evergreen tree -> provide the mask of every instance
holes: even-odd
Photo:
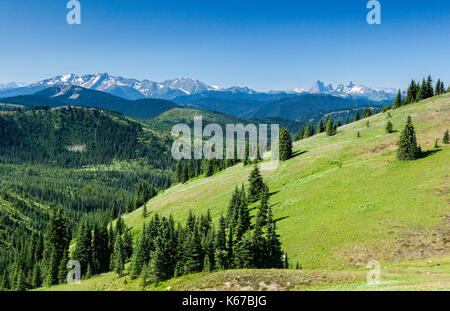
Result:
[[[336,131],[331,118],[329,118],[326,124],[326,135],[328,136],[332,136],[336,134]]]
[[[414,80],[412,80],[408,88],[406,98],[407,99],[406,102],[407,104],[416,101],[417,95],[417,86]]]
[[[183,166],[183,170],[182,183],[183,183],[187,182],[189,179],[189,173],[188,164],[186,164]]]
[[[203,267],[203,263],[204,257],[201,243],[201,239],[197,225],[194,232],[190,234],[187,240],[185,250],[185,269],[186,273],[190,273],[201,272]]]
[[[254,267],[253,262],[254,262],[253,253],[254,248],[253,247],[251,235],[248,233],[246,233],[239,242],[234,245],[234,264],[235,268],[240,269],[248,269]]]
[[[87,270],[87,266],[91,264],[92,256],[92,252],[91,243],[92,239],[90,226],[88,224],[86,219],[83,219],[80,223],[78,227],[76,238],[76,242],[75,249],[73,253],[73,259],[80,262],[81,271],[81,275],[84,276]],[[64,264],[67,264],[67,260]]]
[[[268,187],[266,186],[261,193],[261,198],[259,208],[257,215],[257,218],[260,222],[261,227],[265,226],[267,222],[268,213],[269,207],[269,194]]]
[[[441,93],[441,82],[439,78],[438,80],[435,87],[435,93],[436,95],[440,95]]]
[[[268,212],[268,217],[266,237],[267,244],[266,253],[266,267],[277,268],[282,268],[283,264],[282,257],[283,253],[281,249],[281,242],[279,241],[279,237],[276,232],[276,224],[273,218],[271,208]]]
[[[124,262],[125,261],[131,257],[133,252],[133,239],[131,235],[131,233],[129,229],[125,229],[125,233],[124,231],[122,242],[123,242]]]
[[[142,211],[142,215],[143,219],[147,218],[147,207],[146,205],[148,204],[144,203]]]
[[[263,234],[264,220],[263,222],[261,213],[258,213],[255,224],[252,238],[253,256],[253,263],[256,268],[265,268],[265,264],[266,248],[267,244]],[[267,223],[267,221],[264,222]]]
[[[391,121],[388,121],[387,125],[386,123],[386,129],[385,127],[386,133],[392,133],[393,131],[393,125]]]
[[[256,202],[260,197],[261,192],[263,189],[264,185],[263,180],[258,167],[259,166],[255,165],[249,176],[249,184],[248,197],[247,197],[250,203]]]
[[[442,143],[443,141],[443,144],[449,144],[449,133],[447,129],[445,133],[444,134],[443,139]]]
[[[111,269],[120,277],[124,268],[125,254],[123,248],[123,243],[122,238],[120,234],[116,234],[113,251],[112,253],[110,263],[111,261]]]
[[[242,186],[240,203],[239,210],[239,215],[236,230],[236,240],[240,240],[245,233],[249,230],[250,230],[250,216],[248,208],[248,204],[247,200],[243,186]]]
[[[360,120],[360,116],[359,111],[358,109],[355,114],[354,121],[355,122]]]
[[[222,214],[219,220],[219,226],[218,231],[216,236],[215,247],[215,253],[214,255],[216,267],[219,269],[225,269],[227,266],[227,257],[226,234],[226,221]]]
[[[427,77],[426,88],[426,98],[429,98],[434,96],[434,90],[432,84],[432,79],[430,75]]]
[[[43,262],[45,269],[45,285],[50,286],[56,284],[58,280],[58,271],[60,263],[63,258],[64,253],[67,249],[69,244],[69,238],[67,230],[67,222],[60,209],[56,209],[58,210],[50,215],[50,219],[44,239]]]
[[[94,226],[92,236],[92,251],[93,273],[95,274],[107,272],[109,269],[109,262],[111,254],[110,253],[108,243],[108,235],[107,224],[105,220],[99,220],[94,223]]]
[[[17,278],[14,290],[17,291],[26,291],[28,286],[27,286],[25,272],[21,269],[20,268],[17,274]]]
[[[213,159],[211,160],[205,160],[206,162],[206,170],[205,177],[209,177],[213,175],[214,175],[215,168],[214,167],[214,161]]]
[[[37,263],[35,263],[33,269],[31,281],[31,287],[33,288],[37,288],[41,286],[42,285],[42,281],[41,274],[40,265]]]
[[[181,161],[178,161],[176,167],[176,176],[177,182],[182,182],[183,178],[183,170],[181,165]]]
[[[282,128],[280,131],[279,136],[279,146],[280,160],[285,161],[289,159],[292,155],[292,140],[289,132],[286,128]]]
[[[417,102],[423,100],[427,98],[427,85],[424,77],[422,83],[418,88],[417,98],[416,100]]]
[[[400,139],[398,143],[398,148],[397,155],[399,160],[412,160],[417,159],[420,155],[420,149],[417,144],[415,130],[410,117],[408,117],[407,122],[404,129],[401,134]]]
[[[372,114],[373,114],[371,109],[369,108],[371,107],[367,107],[364,111],[363,116],[363,118],[366,118],[372,116]],[[401,100],[401,95],[400,98]]]
[[[190,179],[195,177],[195,170],[194,163],[192,159],[191,158],[188,162],[188,178]]]
[[[245,152],[243,164],[245,166],[249,164],[250,163],[249,154],[249,143],[247,139],[245,142],[245,147],[244,152]]]
[[[59,284],[62,284],[66,282],[67,278],[68,271],[67,266],[68,261],[69,263],[69,258],[67,250],[64,250],[63,256],[61,261],[59,265],[58,272],[58,280]]]
[[[398,93],[394,101],[393,105],[393,109],[396,109],[400,107],[402,103],[402,100],[401,91],[399,88]]]

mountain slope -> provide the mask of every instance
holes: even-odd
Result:
[[[282,163],[276,171],[262,173],[271,193],[270,201],[281,239],[292,265],[299,262],[305,271],[281,270],[263,270],[227,271],[210,274],[189,275],[162,283],[158,289],[187,290],[210,289],[255,289],[274,289],[344,289],[357,290],[386,289],[449,289],[448,284],[450,247],[448,239],[450,232],[450,195],[448,191],[450,185],[448,159],[450,155],[450,144],[433,149],[435,139],[441,138],[450,123],[450,93],[390,111],[392,124],[397,132],[386,134],[384,128],[387,121],[387,112],[341,127],[336,136],[328,137],[322,134],[294,143],[295,157]],[[215,222],[226,209],[234,187],[247,180],[251,167],[244,167],[240,164],[211,177],[192,180],[182,185],[175,185],[149,201],[146,206],[151,214],[173,215],[176,222],[186,220],[190,211],[196,214],[209,210]],[[398,161],[395,155],[396,143],[407,116],[411,116],[416,130],[418,141],[425,152],[424,157],[415,161],[405,162]],[[84,281],[79,285],[66,285],[50,288],[52,290],[140,290],[139,281],[129,281],[125,286],[124,279],[109,273]],[[371,287],[365,283],[366,272],[364,268],[369,260],[378,260],[382,265],[382,285]],[[143,223],[142,208],[124,217],[135,234],[140,234]],[[358,130],[362,137],[356,136]]]
[[[339,110],[356,108],[370,106],[383,106],[386,102],[376,102],[365,100],[356,100],[322,94],[304,94],[294,97],[286,98],[276,101],[266,103],[248,112],[245,116],[248,117],[279,117],[294,120],[301,118],[302,116],[320,113],[328,113]]]
[[[202,110],[190,108],[175,108],[166,111],[151,120],[147,121],[150,126],[156,130],[170,132],[173,126],[180,123],[186,124],[193,129],[194,123],[194,117],[198,116],[202,116],[202,120],[204,125],[213,123],[221,125],[224,131],[227,124],[241,124],[245,125],[250,124],[279,124],[280,128],[288,128],[293,134],[299,131],[302,125],[301,123],[295,121],[279,118],[245,118],[235,117],[221,112]]]
[[[66,85],[58,85],[39,91],[33,95],[19,96],[0,99],[0,102],[7,103],[21,104],[34,107],[37,106],[43,106],[56,107],[64,105],[95,107],[117,111],[128,115],[132,117],[144,119],[150,119],[169,109],[177,106],[173,103],[165,100],[153,99],[127,100],[104,92],[92,90],[81,87]]]
[[[272,194],[271,201],[284,247],[288,253],[292,262],[298,261],[306,268],[325,268],[354,267],[365,264],[373,256],[379,260],[416,258],[416,243],[430,243],[424,256],[441,253],[443,242],[442,235],[448,233],[449,195],[447,190],[450,185],[448,162],[450,147],[446,145],[433,152],[434,141],[442,136],[450,120],[450,95],[445,95],[391,111],[394,128],[399,131],[410,114],[417,129],[418,140],[428,156],[413,162],[401,162],[395,159],[395,151],[399,133],[385,134],[386,114],[379,114],[367,119],[341,127],[337,136],[327,137],[323,134],[295,143],[294,150],[303,153],[283,163],[275,172],[263,174]],[[202,213],[209,209],[216,220],[225,209],[234,187],[246,181],[251,168],[238,165],[210,178],[191,181],[185,185],[177,185],[151,200],[146,206],[149,211],[165,214],[173,214],[176,220],[185,220],[190,209],[195,213]],[[126,222],[138,232],[143,220],[139,210],[126,217]],[[437,236],[435,245],[430,241],[432,231]],[[401,240],[410,242],[408,248],[402,244]],[[355,137],[358,130],[362,138]],[[371,127],[365,126],[368,120]]]
[[[56,164],[60,166],[80,166],[90,164],[107,164],[114,160],[133,160],[144,158],[155,166],[170,167],[165,158],[159,159],[162,154],[168,153],[171,139],[166,135],[151,130],[144,124],[116,112],[108,111],[95,108],[79,107],[67,107],[47,108],[22,111],[0,112],[0,134],[3,139],[0,142],[0,163],[29,163]]]

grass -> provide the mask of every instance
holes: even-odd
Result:
[[[78,284],[69,284],[54,286],[49,289],[56,291],[136,291],[140,290],[165,291],[201,291],[214,290],[237,291],[326,291],[333,290],[346,291],[350,290],[367,291],[394,290],[450,290],[450,257],[415,261],[410,261],[400,264],[381,265],[380,270],[380,284],[368,284],[366,278],[368,270],[364,269],[345,271],[311,270],[238,270],[222,271],[211,273],[200,273],[189,275],[159,283],[157,286],[150,284],[144,287],[140,278],[132,280],[127,276],[117,277],[113,272],[93,277]],[[48,288],[41,288],[37,290],[48,290]]]
[[[386,134],[384,129],[387,122],[387,112],[341,127],[337,136],[328,137],[323,134],[294,143],[294,151],[303,153],[285,162],[275,171],[264,175],[272,195],[270,200],[284,249],[288,253],[291,263],[300,262],[303,267],[309,269],[331,268],[336,269],[362,266],[370,259],[384,260],[409,259],[401,247],[402,241],[413,239],[412,243],[431,243],[429,255],[438,253],[442,243],[437,243],[434,251],[431,237],[449,222],[444,216],[449,215],[449,188],[450,184],[448,160],[450,153],[450,146],[446,145],[437,150],[432,150],[427,157],[411,162],[401,162],[395,158],[396,142],[409,114],[416,128],[418,140],[424,151],[432,149],[437,138],[441,138],[450,121],[450,95],[432,98],[417,104],[391,111],[391,120],[397,133]],[[195,213],[204,213],[209,209],[215,221],[225,211],[234,187],[246,181],[252,166],[237,165],[209,178],[200,178],[181,185],[176,185],[146,203],[148,211],[165,215],[173,214],[175,220],[184,221],[190,209]],[[124,217],[127,225],[131,226],[136,234],[140,232],[143,222],[142,211],[139,209]],[[355,137],[358,130],[362,133],[360,138]],[[370,120],[370,127],[365,125]]]
[[[337,136],[329,137],[322,134],[294,143],[294,151],[300,154],[282,163],[277,170],[262,174],[271,192],[270,201],[284,250],[288,253],[291,264],[300,263],[305,271],[233,271],[194,275],[168,281],[156,289],[194,289],[221,288],[223,279],[233,279],[236,273],[249,274],[266,281],[274,274],[293,284],[293,288],[281,287],[274,289],[313,289],[372,290],[365,283],[365,273],[364,268],[369,260],[378,260],[387,270],[383,271],[390,281],[374,289],[448,289],[450,218],[450,172],[448,162],[450,155],[450,145],[445,145],[436,150],[433,145],[436,139],[441,139],[450,122],[450,95],[448,94],[390,111],[395,133],[385,134],[385,126],[388,120],[387,113],[377,115],[339,128]],[[234,187],[246,182],[252,167],[238,165],[209,178],[198,178],[183,185],[178,184],[155,197],[147,203],[147,210],[152,213],[174,216],[175,221],[185,221],[190,209],[195,213],[205,213],[209,209],[214,220],[226,211],[227,205]],[[396,159],[396,143],[408,116],[412,116],[418,140],[425,153],[424,157],[415,161],[403,162]],[[109,274],[81,282],[86,289],[130,290],[139,289],[136,281],[125,284]],[[126,224],[132,227],[134,234],[139,234],[144,222],[141,208],[124,217]],[[440,266],[428,267],[428,258],[443,262]],[[411,260],[417,260],[419,264],[411,266]],[[359,130],[361,137],[356,137]]]

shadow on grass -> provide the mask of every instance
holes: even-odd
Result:
[[[305,153],[307,153],[307,151],[298,151],[300,152],[293,153],[289,159],[292,159]]]
[[[419,158],[425,158],[434,154],[443,150],[440,148],[431,150],[424,151],[423,150]]]
[[[278,222],[283,220],[289,218],[289,216],[286,216],[282,217],[275,219],[274,220],[275,223],[279,223]]]
[[[269,196],[272,196],[280,192],[280,190],[277,191],[271,192],[270,191]]]

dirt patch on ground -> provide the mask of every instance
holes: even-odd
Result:
[[[418,259],[424,259],[435,256],[441,256],[450,254],[450,215],[442,217],[442,222],[439,226],[429,229],[395,228],[387,233],[393,234],[392,239],[379,241],[370,245],[356,244],[348,245],[342,253],[337,256],[346,258],[351,265],[357,268],[365,266],[371,260],[394,262],[400,262],[405,260]]]
[[[352,282],[363,279],[364,275],[355,274],[355,273],[350,274],[327,271],[274,270],[273,270],[237,270],[233,271],[225,271],[217,273],[213,288],[207,284],[210,280],[206,281],[204,288],[196,286],[193,290],[210,291],[279,291],[300,290],[303,288],[314,286],[323,286],[337,282],[343,283],[348,282]],[[186,288],[182,290],[192,290],[192,288]],[[201,283],[201,279],[196,280]]]

